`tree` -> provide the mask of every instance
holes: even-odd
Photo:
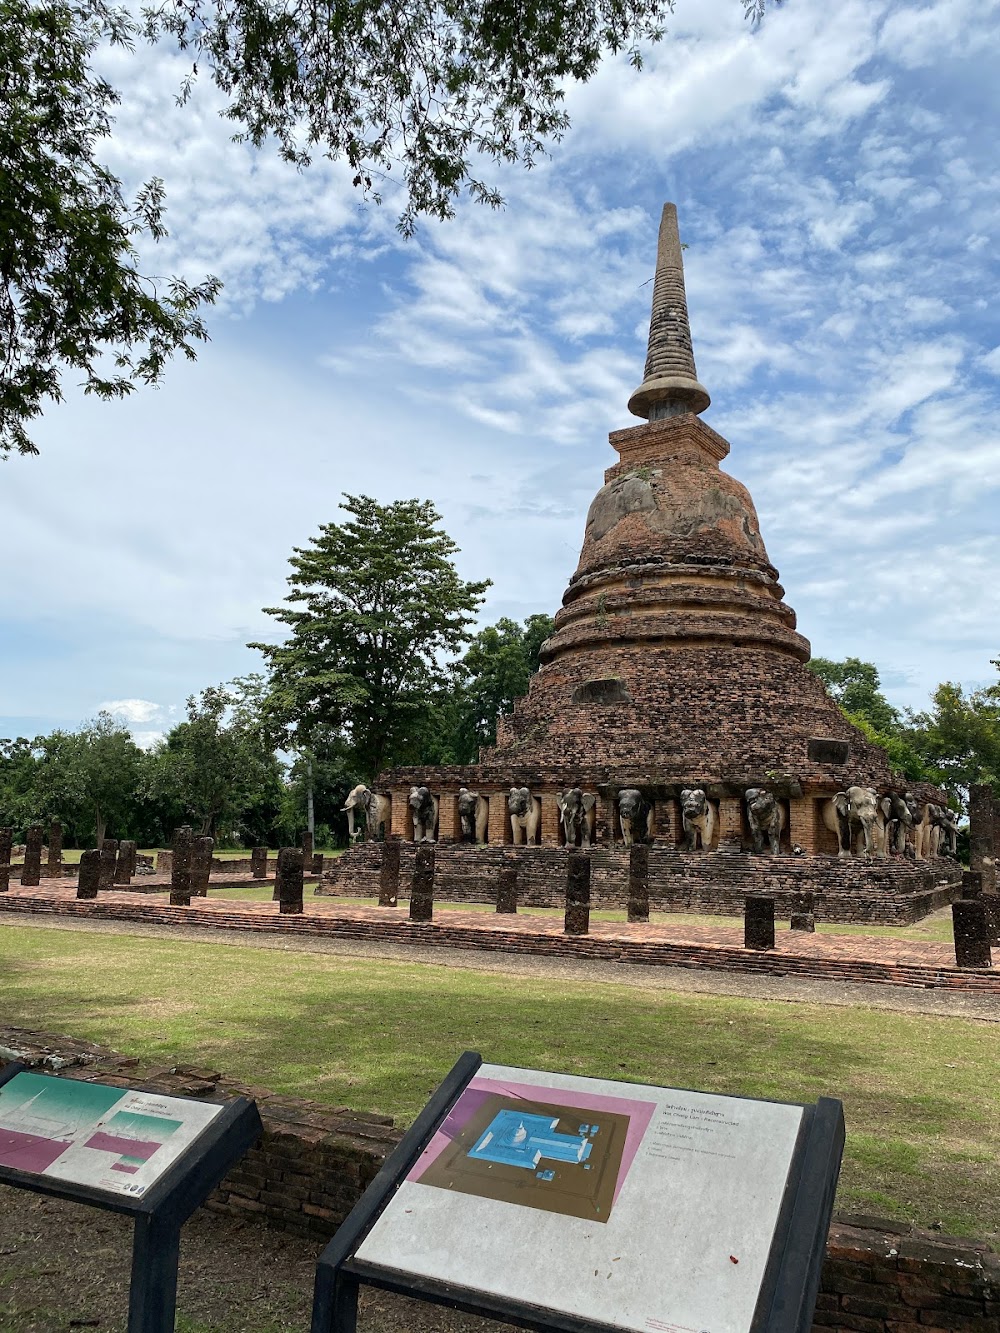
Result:
[[[139,383],[156,384],[174,351],[194,359],[193,343],[208,336],[197,309],[214,300],[220,285],[212,276],[195,286],[175,277],[161,282],[140,275],[135,242],[140,236],[163,237],[163,186],[155,176],[141,188],[132,204],[125,203],[120,182],[95,158],[96,144],[109,135],[117,93],[91,70],[92,55],[102,39],[129,47],[134,29],[127,16],[99,0],[0,0],[0,454],[37,452],[25,429],[50,400],[61,400],[63,375],[80,375],[86,392],[109,398],[123,398]]]
[[[57,818],[72,822],[78,837],[91,835],[99,848],[110,827],[118,838],[127,835],[137,802],[144,757],[127,728],[105,711],[73,732],[57,730],[34,741],[38,761],[35,783],[35,800],[39,817]]]
[[[507,617],[477,633],[459,664],[454,667],[454,681],[450,691],[439,701],[422,757],[425,762],[461,764],[475,762],[481,747],[495,743],[497,718],[511,711],[516,700],[527,694],[531,676],[538,670],[541,645],[553,633],[554,621],[549,615],[537,614],[527,618],[522,626]]]
[[[178,100],[185,101],[202,67],[230,100],[225,114],[239,126],[235,137],[261,147],[273,137],[283,158],[302,169],[317,152],[350,165],[355,186],[377,203],[387,180],[401,181],[400,230],[409,235],[420,215],[449,218],[461,192],[497,208],[502,196],[479,172],[478,164],[519,163],[527,168],[569,125],[563,105],[567,83],[591,78],[604,54],[625,49],[639,68],[643,43],[658,41],[674,0],[578,0],[576,4],[512,5],[500,0],[382,0],[279,4],[266,0],[161,0],[145,11],[141,27],[127,7],[116,8],[107,0],[0,0],[0,454],[38,452],[25,428],[50,401],[62,399],[62,377],[79,373],[87,392],[120,399],[141,383],[156,384],[175,351],[194,359],[194,343],[208,336],[198,309],[214,301],[221,284],[213,276],[193,285],[174,277],[159,285],[138,273],[135,240],[163,237],[163,182],[155,176],[126,204],[120,183],[95,157],[96,146],[109,132],[118,93],[91,69],[94,52],[103,40],[131,50],[139,36],[170,42],[193,57]],[[760,19],[766,0],[741,0],[747,18]]]
[[[300,748],[320,726],[344,737],[345,751],[358,776],[370,780],[385,764],[415,758],[434,696],[449,680],[444,659],[470,640],[469,628],[490,581],[468,582],[460,578],[452,561],[459,548],[438,526],[441,517],[429,502],[410,500],[381,505],[369,497],[345,495],[342,507],[351,517],[342,524],[329,523],[292,554],[286,605],[264,609],[291,631],[281,645],[250,644],[264,654],[270,672],[270,715],[282,720],[291,743]]]
[[[967,694],[959,684],[944,682],[933,692],[931,709],[911,716],[910,722],[915,744],[926,759],[942,772],[944,784],[964,800],[969,785],[973,783],[991,783],[1000,794],[1000,683]]]
[[[179,811],[196,821],[201,836],[224,834],[241,837],[251,827],[260,835],[260,808],[267,809],[266,826],[277,817],[281,800],[281,772],[260,713],[261,678],[252,676],[206,689],[186,701],[187,719],[172,729],[154,750],[151,788],[159,797],[174,801]]]
[[[855,657],[849,657],[840,662],[816,656],[808,664],[809,669],[822,679],[828,690],[844,712],[854,717],[863,717],[874,729],[890,735],[901,725],[902,715],[881,693],[879,672],[873,663],[865,662]]]

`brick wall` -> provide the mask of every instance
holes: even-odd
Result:
[[[777,857],[719,853],[688,855],[663,846],[650,848],[650,908],[655,911],[742,915],[745,894],[773,894],[779,919],[788,919],[794,892],[813,891],[818,921],[907,925],[954,900],[959,890],[962,868],[947,859],[916,863],[900,858],[869,862],[825,856]],[[513,854],[520,871],[519,898],[524,906],[562,906],[565,895],[566,854],[565,849],[443,845],[436,849],[435,895],[446,901],[495,903],[500,868]],[[367,842],[347,851],[325,875],[317,893],[374,898],[377,894],[381,847]],[[595,908],[624,908],[627,900],[628,854],[624,848],[592,849],[592,903]],[[404,843],[401,849],[400,897],[408,897],[414,854],[414,844]]]
[[[0,1066],[14,1055],[43,1070],[170,1094],[221,1100],[237,1091],[255,1095],[264,1123],[264,1137],[231,1172],[206,1205],[211,1210],[251,1219],[256,1216],[301,1236],[319,1252],[374,1176],[400,1137],[387,1117],[366,1115],[236,1085],[213,1071],[178,1066],[155,1070],[139,1068],[138,1062],[92,1044],[20,1029],[0,1028]],[[988,1246],[873,1218],[841,1215],[830,1229],[813,1333],[1000,1333],[1000,1259]]]

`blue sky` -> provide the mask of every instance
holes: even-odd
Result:
[[[893,0],[789,1],[751,31],[738,0],[682,0],[640,75],[614,59],[567,99],[574,127],[533,172],[493,171],[508,203],[501,213],[463,202],[454,221],[424,224],[408,243],[393,230],[399,202],[362,208],[343,167],[323,162],[300,175],[269,153],[234,145],[207,85],[185,109],[173,101],[185,64],[166,50],[107,56],[107,72],[124,94],[107,160],[130,188],[154,173],[165,178],[170,235],[146,261],[151,272],[217,273],[227,285],[198,364],[172,366],[162,387],[110,405],[71,394],[37,426],[41,457],[9,460],[0,470],[0,503],[12,577],[0,589],[3,644],[0,736],[75,725],[110,705],[146,743],[180,717],[187,694],[261,666],[246,641],[278,637],[261,608],[281,599],[290,550],[337,516],[341,492],[432,499],[459,547],[463,575],[493,580],[483,622],[556,609],[578,556],[587,508],[612,460],[606,433],[633,423],[624,404],[641,379],[658,219],[664,199],[678,203],[698,375],[714,400],[704,418],[733,445],[725,468],[751,488],[769,554],[815,654],[873,659],[894,702],[920,707],[940,679],[987,684],[1000,648],[1000,330],[996,316],[1000,1],[954,0],[946,6]]]

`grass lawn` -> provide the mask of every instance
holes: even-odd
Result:
[[[845,1101],[848,1143],[839,1207],[896,1217],[962,1234],[995,1236],[1000,1229],[1000,1069],[997,1027],[976,1021],[593,985],[416,964],[5,925],[0,932],[0,1012],[8,1022],[98,1041],[147,1060],[208,1064],[242,1080],[335,1104],[392,1114],[407,1123],[460,1051],[472,1047],[494,1062],[794,1101],[837,1095]]]
[[[951,943],[953,939],[951,911],[949,907],[912,926],[896,927],[830,923],[816,925],[819,933],[866,935],[880,937]],[[743,927],[743,917],[681,913],[660,913],[653,911],[650,920],[658,924],[695,925]],[[256,887],[250,886],[210,891],[210,898],[252,901],[271,901],[273,893],[273,885]],[[494,913],[493,904],[448,902],[435,899],[435,909]],[[372,906],[376,901],[375,897],[363,898],[338,895],[324,900],[351,906]],[[624,921],[626,917],[625,909],[595,910],[590,913],[593,920]],[[520,914],[563,917],[563,908],[518,907]],[[306,881],[305,892],[307,905],[317,881]],[[408,900],[404,900],[402,911],[406,913]],[[784,928],[779,921],[777,929]]]

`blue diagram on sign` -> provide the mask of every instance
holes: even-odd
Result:
[[[585,1164],[592,1151],[593,1145],[592,1137],[599,1130],[597,1125],[581,1125],[576,1136],[557,1132],[559,1118],[535,1114],[523,1114],[514,1110],[502,1110],[495,1117],[477,1143],[467,1154],[470,1158],[537,1171],[537,1178],[546,1181],[554,1179],[555,1173],[551,1169],[537,1170],[543,1159],[574,1164]]]

